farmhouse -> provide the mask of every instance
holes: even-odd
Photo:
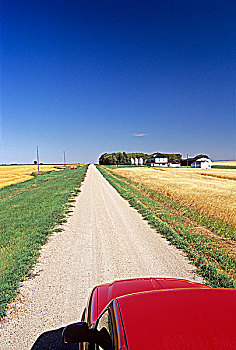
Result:
[[[208,169],[212,167],[212,161],[210,159],[206,158],[199,158],[197,159],[193,162],[191,164],[191,168],[197,168]]]
[[[157,167],[168,167],[168,157],[158,152],[156,153],[154,153],[151,159],[146,162],[147,167],[148,166]]]

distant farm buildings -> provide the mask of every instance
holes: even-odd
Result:
[[[158,153],[154,153],[150,159],[145,159],[141,157],[140,158],[136,157],[135,158],[133,157],[130,158],[130,164],[138,166],[143,165],[145,164],[146,166],[153,167],[171,167],[175,168],[180,167],[180,162],[176,160],[169,159],[166,155],[160,154],[162,153],[156,152]]]
[[[144,162],[142,157],[139,158],[135,157],[136,158],[131,157],[130,160],[131,165],[137,165],[135,166],[143,165]]]
[[[212,166],[212,162],[209,158],[205,157],[197,156],[193,158],[187,158],[182,160],[181,163],[182,166],[187,166],[193,168],[210,169]]]
[[[208,158],[199,158],[197,159],[193,162],[191,164],[191,168],[195,168],[208,169],[212,167],[212,161]]]
[[[181,166],[180,162],[176,161],[169,161],[168,166],[168,167],[175,168],[179,168]]]
[[[150,160],[147,160],[146,164],[147,166],[156,167],[168,167],[168,157],[158,152],[156,154],[155,152]]]
[[[132,165],[141,165],[145,164],[150,167],[163,167],[178,168],[182,165],[184,166],[188,166],[192,168],[197,168],[208,169],[212,167],[212,162],[209,158],[205,157],[197,156],[193,158],[188,158],[182,161],[181,162],[173,157],[169,157],[158,152],[154,153],[150,159],[146,160],[142,158],[131,158],[130,161]]]

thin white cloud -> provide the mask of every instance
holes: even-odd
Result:
[[[145,133],[133,133],[133,136],[138,137],[142,137],[148,135]]]

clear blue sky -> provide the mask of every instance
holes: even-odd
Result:
[[[222,0],[191,1],[171,0],[140,1],[120,0],[75,0],[2,0],[1,55],[2,59],[0,163],[32,163],[36,158],[36,146],[39,145],[41,161],[46,163],[63,162],[63,153],[65,149],[68,162],[96,162],[100,154],[113,151],[140,152],[174,152],[192,156],[204,152],[214,159],[235,159],[236,136],[235,115],[235,71],[233,59],[235,55],[235,8],[232,1]]]

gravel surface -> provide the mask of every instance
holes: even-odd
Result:
[[[122,278],[152,276],[180,277],[198,281],[203,281],[194,272],[194,268],[182,253],[172,246],[144,221],[140,214],[130,206],[102,176],[94,165],[90,165],[72,214],[64,226],[64,231],[55,233],[49,238],[48,242],[42,249],[40,257],[34,271],[35,277],[24,282],[17,300],[11,304],[6,318],[0,325],[0,350],[51,349],[57,349],[56,345],[49,347],[47,341],[51,337],[57,339],[62,327],[70,323],[79,321],[90,291],[94,285]],[[36,341],[41,334],[43,335]]]

